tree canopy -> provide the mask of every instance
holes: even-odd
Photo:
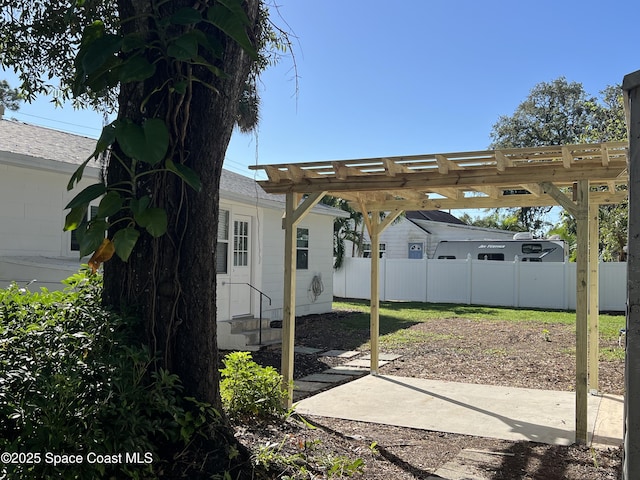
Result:
[[[512,115],[501,116],[494,125],[491,134],[492,141],[490,149],[585,143],[596,143],[626,139],[626,131],[621,86],[607,86],[598,96],[588,95],[581,83],[567,81],[563,76],[550,82],[543,82],[536,85]],[[626,237],[626,225],[616,219],[623,214],[626,207],[622,206],[601,206],[601,215],[602,247],[605,258],[619,258]],[[538,234],[544,234],[546,229],[545,217],[550,211],[552,207],[526,207],[509,209],[507,216],[515,214],[523,228]],[[572,227],[570,223],[560,230],[571,231]],[[567,222],[567,217],[563,216],[563,222]],[[521,193],[517,191],[504,193]],[[608,211],[611,215],[603,214]]]

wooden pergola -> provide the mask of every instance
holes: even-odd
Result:
[[[379,355],[379,236],[403,211],[412,210],[461,209],[560,205],[571,213],[577,221],[576,376],[576,441],[587,443],[587,393],[598,388],[598,205],[621,203],[627,196],[626,186],[628,182],[628,142],[607,143],[493,150],[289,164],[257,165],[249,168],[265,170],[268,180],[258,182],[267,193],[286,195],[286,208],[282,226],[285,231],[285,273],[283,317],[282,372],[285,387],[288,391],[288,407],[292,402],[295,326],[296,226],[311,209],[327,194],[349,200],[353,207],[362,212],[371,241],[371,307],[370,311],[371,373],[377,375]]]

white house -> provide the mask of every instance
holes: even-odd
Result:
[[[384,230],[380,237],[380,253],[382,257],[392,259],[413,259],[432,258],[435,250],[439,242],[445,240],[509,240],[513,238],[513,232],[496,229],[476,227],[468,225],[449,213],[436,210],[428,211],[407,211],[405,215]],[[362,256],[369,257],[371,250],[369,237],[365,229]],[[349,255],[353,252],[353,248],[347,248]]]
[[[69,193],[66,188],[71,174],[94,150],[96,140],[80,136],[0,118],[0,288],[14,281],[24,284],[36,279],[35,285],[55,289],[63,288],[60,281],[76,271],[81,263],[72,234],[63,230],[66,204],[84,187],[98,180],[100,173],[100,164],[92,163],[86,168],[82,182]],[[285,198],[265,193],[253,179],[224,170],[221,179],[217,269],[218,343],[222,349],[255,349],[261,338],[263,344],[279,340],[280,330],[270,328],[271,321],[282,319],[284,261],[282,219]],[[296,315],[329,312],[332,304],[333,221],[336,215],[346,215],[341,211],[318,204],[298,227],[298,249]]]

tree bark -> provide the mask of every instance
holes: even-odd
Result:
[[[216,286],[215,259],[219,203],[219,181],[226,150],[235,124],[238,101],[251,67],[251,59],[240,46],[212,26],[207,33],[216,36],[223,48],[223,55],[216,65],[228,75],[224,78],[216,77],[207,69],[193,67],[192,74],[214,87],[219,92],[195,82],[184,97],[157,100],[152,96],[150,101],[142,106],[145,99],[170,76],[170,65],[158,64],[156,76],[143,82],[123,85],[119,99],[119,118],[128,118],[140,124],[148,116],[164,117],[171,126],[173,138],[182,137],[173,162],[182,161],[199,175],[202,185],[201,193],[196,192],[171,173],[158,173],[148,176],[136,186],[139,196],[150,194],[154,205],[166,209],[169,218],[168,233],[159,238],[153,238],[143,230],[129,261],[125,263],[115,257],[104,265],[104,303],[120,311],[133,311],[143,320],[145,340],[158,358],[157,368],[163,368],[180,375],[186,394],[220,409],[218,358],[216,338]],[[124,33],[135,31],[149,39],[154,37],[152,0],[118,0]],[[126,177],[126,173],[112,155],[106,174],[108,184],[112,185]],[[246,0],[245,7],[251,22],[255,25],[259,0]],[[166,6],[174,11],[183,6],[192,6],[193,2],[175,0]],[[122,155],[116,144],[114,153]]]

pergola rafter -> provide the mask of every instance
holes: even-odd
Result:
[[[459,209],[561,205],[576,218],[578,233],[576,339],[576,441],[587,443],[587,393],[589,388],[597,389],[597,329],[598,322],[597,299],[597,264],[598,234],[589,219],[597,215],[597,205],[623,202],[627,195],[628,173],[628,142],[535,147],[360,159],[251,166],[265,171],[268,179],[258,182],[267,193],[287,195],[287,211],[283,225],[285,232],[285,295],[284,303],[282,369],[285,384],[289,390],[289,407],[292,400],[293,360],[293,343],[295,323],[295,244],[295,226],[309,209],[310,201],[317,202],[324,195],[342,197],[363,213],[372,244],[371,293],[371,372],[376,375],[378,366],[378,240],[380,233],[405,210]],[[302,195],[308,195],[308,199],[299,204]],[[380,212],[388,215],[383,221]]]

